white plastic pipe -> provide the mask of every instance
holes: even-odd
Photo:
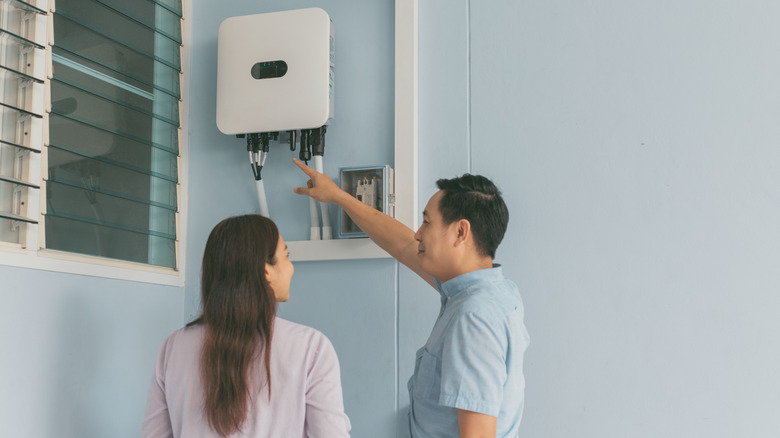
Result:
[[[330,222],[330,217],[328,211],[328,207],[327,203],[320,203],[320,206],[322,218],[322,240],[332,240],[332,228]],[[317,172],[324,173],[323,156],[319,155],[314,155],[313,160],[314,168]]]
[[[310,240],[320,240],[320,233],[319,220],[317,208],[317,203],[315,199],[310,197],[309,199],[310,209],[311,224],[310,231]]]
[[[260,215],[267,217],[270,217],[269,212],[263,180],[256,180],[256,184],[260,209]]]

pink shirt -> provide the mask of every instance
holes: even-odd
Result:
[[[351,425],[344,411],[338,359],[331,343],[323,334],[312,328],[276,317],[271,349],[271,398],[269,402],[266,388],[252,399],[242,432],[231,436],[232,438],[245,437],[348,437]],[[177,330],[165,340],[160,348],[151,385],[142,429],[143,437],[219,437],[208,425],[203,410],[204,397],[199,371],[199,362],[204,330],[202,325]]]

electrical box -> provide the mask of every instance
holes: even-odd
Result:
[[[317,128],[327,124],[333,116],[334,54],[334,30],[329,15],[320,7],[226,18],[219,27],[218,40],[216,123],[220,131],[226,134],[259,133]]]
[[[345,191],[364,203],[390,216],[394,216],[395,203],[394,192],[394,178],[393,169],[387,165],[370,167],[352,167],[340,169],[340,187]],[[367,237],[343,210],[339,208],[339,238],[362,237]]]

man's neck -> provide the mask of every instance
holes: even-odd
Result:
[[[472,272],[485,269],[489,269],[493,267],[493,259],[489,257],[480,257],[454,264],[452,269],[447,273],[446,278],[439,278],[439,281],[443,283],[458,276]]]

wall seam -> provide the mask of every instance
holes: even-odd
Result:
[[[395,340],[394,351],[395,357],[394,378],[395,382],[394,387],[394,391],[396,411],[396,419],[400,411],[400,345],[400,271],[399,266],[400,264],[396,259],[395,264],[395,305],[394,332]]]
[[[467,61],[466,72],[467,76],[466,83],[467,124],[466,128],[467,136],[467,145],[468,159],[467,168],[469,173],[473,173],[472,166],[472,121],[471,100],[472,96],[471,51],[471,0],[467,0],[466,23],[466,55]]]

